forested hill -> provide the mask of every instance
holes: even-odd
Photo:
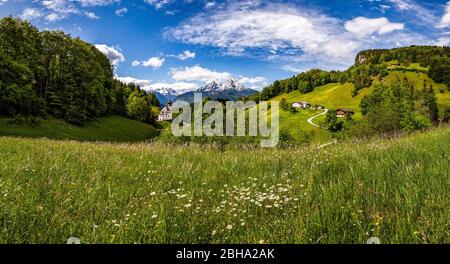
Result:
[[[322,121],[321,126],[329,131],[343,135],[367,136],[372,134],[389,133],[399,131],[412,131],[450,122],[450,47],[416,46],[386,50],[371,50],[359,52],[355,64],[345,71],[326,71],[318,69],[313,69],[284,80],[276,81],[271,85],[265,88],[259,93],[247,98],[254,100],[277,100],[283,103],[284,107],[280,114],[282,122],[287,132],[293,135],[299,134],[292,128],[301,123],[306,124],[306,119],[302,117],[307,111],[297,111],[289,104],[300,101],[306,101],[312,104],[319,104],[329,109]],[[349,115],[344,119],[337,118],[335,109],[349,109],[355,115]],[[305,137],[299,133],[300,138]]]
[[[388,75],[390,70],[394,67],[404,67],[400,70],[409,71],[422,72],[428,74],[428,76],[438,83],[442,83],[450,85],[450,47],[426,46],[413,46],[386,50],[368,50],[360,52],[356,57],[355,64],[345,71],[327,71],[316,69],[301,73],[288,79],[276,81],[271,85],[263,89],[261,93],[249,97],[255,100],[267,100],[279,95],[297,90],[304,94],[313,91],[316,87],[331,83],[350,83],[354,84],[354,88],[352,92],[352,96],[356,96],[361,89],[372,85],[374,79],[380,79]],[[415,63],[417,67],[408,67]]]
[[[430,65],[433,58],[438,57],[450,57],[450,47],[428,46],[409,46],[411,47],[406,47],[390,49],[375,49],[362,51],[357,54],[355,61],[355,65],[364,64],[378,64],[389,61],[396,60],[401,64],[415,63],[419,63],[423,66],[426,67]]]
[[[32,116],[41,117],[52,116],[63,119],[73,124],[80,125],[93,118],[115,114],[131,118],[142,122],[153,123],[153,118],[150,109],[152,105],[158,106],[159,102],[153,94],[149,94],[135,85],[126,85],[114,79],[113,72],[113,67],[107,57],[90,44],[59,31],[40,31],[28,22],[10,17],[0,19],[0,116]]]

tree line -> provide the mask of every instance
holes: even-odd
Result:
[[[382,64],[380,63],[396,60],[401,64],[406,64],[414,62],[419,63],[424,67],[428,67],[434,57],[450,57],[450,47],[446,46],[409,46],[411,47],[406,47],[390,49],[375,49],[362,51],[357,54],[355,61],[355,65],[368,64]]]
[[[40,31],[28,22],[10,17],[6,17],[0,20],[0,115],[7,116],[31,116],[44,118],[50,115],[57,118],[61,118],[73,124],[82,125],[87,121],[94,118],[116,114],[132,118],[143,122],[152,123],[153,119],[150,107],[160,105],[155,95],[150,94],[133,84],[125,84],[114,79],[113,68],[108,58],[92,45],[61,31]]]

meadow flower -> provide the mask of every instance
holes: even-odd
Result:
[[[150,217],[153,219],[157,217],[157,216],[158,215],[154,214]]]
[[[233,227],[233,225],[229,224],[229,226],[228,224],[226,228],[229,230],[231,230]]]

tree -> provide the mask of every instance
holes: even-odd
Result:
[[[287,111],[289,110],[289,104],[287,102],[286,98],[282,98],[280,102],[280,106],[282,110]]]
[[[28,22],[10,17],[0,19],[0,114],[9,116],[20,115],[45,116],[47,114],[62,118],[71,123],[81,125],[90,119],[113,114],[128,116],[128,97],[133,93],[133,97],[138,97],[141,104],[143,99],[147,106],[154,105],[159,107],[159,102],[155,95],[144,91],[139,87],[133,84],[124,84],[114,79],[112,66],[108,58],[92,45],[77,38],[73,38],[61,31],[46,31],[40,32]],[[132,113],[137,119],[151,122],[151,118],[136,114],[135,107]]]
[[[150,122],[151,120],[151,109],[144,97],[140,97],[138,92],[134,91],[130,96],[128,100],[127,108],[127,112],[130,117],[138,121],[143,122]]]
[[[435,123],[437,123],[439,119],[439,111],[437,103],[437,100],[432,86],[430,86],[430,87],[424,94],[424,104],[427,108],[428,106],[428,116],[431,121]]]
[[[441,122],[444,123],[450,123],[450,107],[448,106],[446,106],[443,111],[442,116]]]
[[[340,120],[338,118],[335,110],[329,110],[326,115],[325,124],[325,128],[331,131],[332,132],[338,132],[342,130],[343,126],[343,122]]]
[[[429,66],[428,76],[438,83],[443,83],[447,85],[450,90],[450,57],[434,57],[431,59],[430,68]]]
[[[44,114],[42,110],[42,102],[33,89],[33,77],[32,73],[27,66],[19,63],[6,56],[0,52],[0,115],[14,115],[18,114],[33,115],[37,115],[41,116]]]

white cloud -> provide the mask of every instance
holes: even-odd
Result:
[[[386,0],[390,3],[398,10],[403,12],[408,13],[416,18],[415,20],[410,20],[411,23],[417,23],[418,20],[427,24],[433,25],[437,24],[439,19],[428,9],[424,7],[415,1],[413,0]]]
[[[99,18],[95,13],[91,12],[85,12],[86,17],[87,17],[91,19],[99,19]]]
[[[8,0],[0,0],[0,6],[8,2]]]
[[[391,23],[388,19],[384,17],[372,19],[363,17],[358,17],[354,19],[346,22],[344,26],[346,30],[359,36],[362,37],[374,34],[374,33],[383,34],[389,33],[396,30],[404,30],[404,24],[400,23]]]
[[[121,48],[108,46],[104,44],[96,44],[95,47],[102,53],[106,56],[107,56],[110,61],[112,65],[116,66],[120,63],[124,61],[125,61],[125,59],[124,55],[120,52],[120,49]]]
[[[205,8],[210,8],[216,5],[216,3],[214,2],[208,2],[205,4]]]
[[[250,83],[248,84],[262,83],[266,82],[266,79],[267,78],[258,76],[256,77],[251,78],[247,77],[241,77],[241,79],[239,79],[239,82],[242,83]]]
[[[297,74],[302,72],[305,71],[303,68],[292,65],[285,65],[280,68],[286,71],[292,72]]]
[[[434,45],[441,46],[450,46],[450,37],[442,37],[438,39],[434,44]]]
[[[382,4],[378,7],[380,7],[380,9],[384,11],[393,8],[391,6]]]
[[[260,90],[266,86],[268,85],[268,83],[265,77],[258,76],[256,77],[249,77],[241,76],[238,82],[244,85],[248,88],[250,88],[256,90]]]
[[[215,10],[210,13],[200,14],[185,21],[177,27],[170,29],[165,33],[166,37],[172,38],[187,43],[212,46],[222,49],[228,54],[240,56],[247,54],[252,50],[261,50],[275,53],[283,53],[286,49],[295,52],[301,52],[335,58],[346,58],[351,61],[358,44],[345,36],[339,20],[322,15],[312,11],[299,10],[289,5],[276,5],[269,7],[258,7],[237,5],[224,10]]]
[[[35,0],[32,2],[39,2],[45,10],[45,19],[50,22],[58,21],[69,18],[72,15],[76,15],[85,16],[90,19],[100,19],[94,12],[84,10],[86,7],[107,6],[116,3],[120,2],[120,0],[45,0],[39,1]]]
[[[171,82],[173,83],[162,82],[152,83],[151,81],[143,79],[139,79],[132,77],[127,76],[125,77],[121,77],[115,76],[116,79],[121,81],[126,84],[133,83],[139,86],[143,89],[148,91],[165,88],[169,88],[173,89],[177,91],[189,91],[194,90],[200,87],[201,85],[197,83],[183,82]]]
[[[125,6],[125,8],[117,9],[115,12],[116,15],[118,16],[122,16],[128,12],[128,10]]]
[[[27,20],[31,20],[42,17],[44,15],[39,9],[33,8],[25,8],[20,16],[21,19]]]
[[[406,0],[388,0],[388,2],[392,3],[398,9],[403,11],[407,11],[412,9],[414,8],[414,4]]]
[[[51,21],[49,22],[58,21],[64,19],[66,19],[69,15],[74,14],[80,14],[80,9],[79,11],[75,4],[67,0],[45,0],[40,3],[44,6],[44,7],[51,11],[46,16],[46,20]]]
[[[147,60],[143,61],[134,60],[132,63],[132,66],[135,67],[139,66],[148,67],[153,67],[151,68],[156,69],[161,68],[165,61],[165,59],[164,58],[158,57],[152,57]]]
[[[143,1],[153,6],[157,9],[160,9],[164,7],[174,1],[172,0],[145,0]]]
[[[144,89],[149,86],[151,82],[149,80],[137,79],[133,77],[125,76],[127,77],[120,77],[116,76],[115,78],[120,81],[127,84],[132,83],[133,83],[143,88]]]
[[[300,65],[304,70],[323,66],[327,69],[344,69],[353,64],[356,53],[362,49],[383,48],[390,48],[402,45],[409,45],[428,44],[433,41],[429,38],[405,28],[404,24],[391,22],[386,18],[371,19],[367,18],[356,18],[347,22],[337,18],[330,17],[318,11],[291,4],[272,4],[261,1],[251,1],[233,2],[229,1],[225,5],[205,11],[181,22],[178,26],[166,30],[164,34],[166,38],[190,44],[203,45],[217,48],[221,55],[252,57],[285,63],[287,65]]]
[[[147,67],[152,67],[153,69],[157,69],[161,67],[164,64],[165,60],[164,58],[158,57],[152,57],[145,61],[143,61],[141,62],[142,66]]]
[[[168,55],[168,57],[175,57],[181,60],[194,59],[196,57],[196,53],[195,52],[191,52],[188,50],[186,50],[181,53],[177,55]]]
[[[225,72],[219,72],[207,69],[197,65],[192,67],[186,67],[179,69],[172,69],[170,73],[172,78],[177,81],[201,81],[206,82],[214,80],[224,80],[232,78],[232,74]]]
[[[56,13],[49,13],[49,14],[45,16],[45,19],[50,22],[58,21],[63,19],[67,17],[66,16]]]
[[[441,20],[437,26],[439,28],[445,28],[450,26],[450,1],[449,1],[446,6],[445,10],[445,14],[444,15],[441,19]]]
[[[78,0],[81,4],[83,6],[105,6],[110,5],[121,1],[119,0]]]

